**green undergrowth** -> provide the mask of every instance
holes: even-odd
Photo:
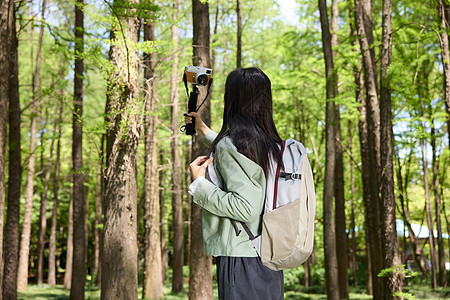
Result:
[[[324,274],[317,272],[314,276],[315,285],[309,287],[305,287],[302,281],[302,272],[294,269],[285,272],[285,300],[326,300],[327,298],[323,283]],[[429,285],[427,280],[421,280],[417,278],[403,287],[404,294],[409,296],[405,299],[427,300],[425,299],[450,299],[450,287],[444,288],[439,287],[433,290]],[[66,289],[61,285],[52,286],[44,285],[29,285],[27,292],[18,292],[18,300],[42,300],[46,299],[61,300],[69,299],[70,291]],[[186,265],[183,271],[185,277],[184,286],[184,292],[180,293],[172,293],[171,288],[172,274],[171,269],[167,270],[166,279],[164,283],[164,299],[173,300],[188,299],[188,295],[189,281],[188,283],[189,270]],[[365,286],[360,285],[357,287],[350,286],[349,299],[362,300],[373,298],[366,293]],[[96,286],[90,284],[89,277],[85,293],[85,300],[100,300],[100,292]],[[214,299],[218,299],[216,279],[214,275]],[[142,297],[142,288],[140,285],[139,290],[139,297]],[[212,273],[215,274],[215,264]]]

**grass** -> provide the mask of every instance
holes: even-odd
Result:
[[[69,299],[69,290],[67,290],[61,285],[51,287],[47,285],[29,285],[28,292],[18,292],[18,300],[45,300],[49,299],[58,300],[65,300]],[[450,299],[450,288],[438,288],[434,290],[427,286],[418,284],[420,285],[406,286],[403,289],[404,292],[411,294],[418,300],[437,299]],[[285,291],[285,300],[327,300],[326,294],[323,290],[323,287],[315,287],[307,288],[298,286],[298,289]],[[171,283],[167,279],[164,286],[164,299],[173,300],[188,299],[187,290],[188,292],[188,283],[185,284],[185,292],[176,294],[171,293]],[[366,294],[364,289],[350,287],[350,299],[357,299],[359,300],[372,299],[372,296]],[[86,287],[85,298],[87,300],[100,300],[100,291],[94,287]],[[217,288],[215,285],[215,299],[217,299]],[[142,290],[139,288],[139,295],[142,296]]]
[[[317,285],[307,288],[300,284],[299,281],[290,279],[288,274],[285,274],[285,281],[286,286],[285,295],[285,300],[327,300],[326,292],[323,286]],[[428,299],[450,299],[450,287],[444,288],[431,289],[427,279],[416,278],[407,285],[403,287],[403,292],[414,296],[405,299],[427,300]],[[69,299],[70,291],[66,289],[61,285],[51,287],[47,285],[29,285],[27,292],[18,292],[18,300],[45,300],[49,299],[58,300],[64,300]],[[171,293],[171,280],[172,276],[170,268],[167,273],[167,278],[164,284],[164,299],[173,300],[188,299],[188,267],[184,271],[185,280],[183,293]],[[354,287],[350,286],[350,292],[349,299],[367,300],[373,297],[367,294],[364,286]],[[85,292],[85,300],[100,300],[100,292],[96,286],[87,285]],[[214,275],[214,299],[218,299],[217,294],[217,285]],[[142,297],[142,288],[139,287],[138,296]],[[212,273],[215,274],[215,268]]]

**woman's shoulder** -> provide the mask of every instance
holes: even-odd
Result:
[[[224,136],[217,144],[215,150],[217,154],[222,153],[226,151],[229,151],[238,152],[237,149],[233,143],[232,139],[228,136]]]

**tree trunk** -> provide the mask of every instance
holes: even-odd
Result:
[[[447,125],[448,136],[449,142],[449,148],[450,146],[450,62],[449,43],[447,29],[448,25],[445,14],[445,8],[443,0],[439,0],[439,12],[441,20],[441,32],[440,36],[441,50],[441,55],[444,73],[444,93],[445,105],[448,116]]]
[[[435,128],[433,119],[432,123],[431,132],[432,160],[433,178],[433,184],[435,203],[436,224],[438,236],[437,235],[438,251],[439,280],[439,285],[443,287],[447,286],[447,277],[445,265],[445,252],[443,240],[442,235],[441,212],[441,202],[439,188],[439,164],[437,156]]]
[[[145,230],[144,245],[144,272],[143,299],[158,299],[163,297],[163,288],[162,267],[160,237],[159,217],[160,213],[159,200],[158,160],[157,137],[157,101],[156,78],[155,65],[156,67],[156,53],[144,53],[144,61],[145,67],[144,71],[145,109],[145,164],[144,187],[144,226]],[[155,24],[149,16],[144,25],[144,41],[155,42]]]
[[[18,41],[16,34],[14,1],[7,1],[3,0],[0,5],[3,12],[8,11],[0,17],[0,35],[2,40],[7,42],[0,44],[0,73],[6,80],[2,79],[0,85],[0,109],[1,113],[0,122],[0,165],[3,171],[5,164],[4,147],[2,143],[6,142],[6,138],[4,128],[6,129],[6,114],[9,110],[9,152],[7,211],[4,235],[3,230],[4,191],[3,184],[5,171],[0,172],[0,207],[0,212],[3,216],[0,216],[0,290],[3,299],[17,299],[17,268],[18,260],[19,238],[20,202],[22,165],[21,164],[21,136],[20,132],[21,116],[18,75],[18,57],[17,53]],[[10,18],[2,19],[7,16]],[[6,108],[9,103],[9,109]]]
[[[242,66],[242,15],[240,5],[240,0],[236,0],[236,4],[237,24],[237,68],[241,68]]]
[[[71,189],[71,194],[69,202],[68,222],[67,229],[67,235],[66,258],[66,262],[64,280],[64,287],[67,289],[71,289],[72,278],[73,260],[73,232],[74,228],[73,223],[73,186]]]
[[[141,126],[138,122],[140,102],[138,103],[139,95],[138,52],[132,50],[139,39],[140,21],[134,8],[124,8],[125,15],[118,20],[124,24],[124,33],[117,28],[111,28],[111,43],[109,55],[109,60],[113,68],[108,80],[106,119],[108,125],[106,134],[107,146],[104,199],[104,229],[102,271],[101,300],[115,299],[138,299],[138,269],[137,260],[138,256],[137,241],[137,198],[136,165],[137,148],[142,130]],[[115,1],[113,5],[125,6],[137,3],[137,1]]]
[[[94,262],[93,269],[94,283],[98,285],[99,281],[101,260],[100,258],[101,248],[101,237],[102,233],[99,227],[102,223],[102,212],[101,201],[102,197],[101,194],[102,170],[103,166],[102,155],[103,154],[99,153],[99,162],[97,170],[95,190],[95,209],[94,230],[93,228],[94,236]]]
[[[0,16],[0,39],[2,42],[0,45],[0,102],[0,294],[3,294],[3,267],[4,263],[3,254],[3,239],[4,217],[5,195],[6,195],[5,184],[6,151],[8,114],[8,111],[10,103],[9,94],[10,86],[9,77],[11,64],[10,63],[10,45],[13,41],[12,40],[11,30],[8,16],[11,11],[10,7],[14,5],[14,1],[2,0],[0,2],[0,8],[2,12]]]
[[[364,100],[364,104],[359,108],[361,115],[359,126],[360,130],[360,136],[362,163],[362,173],[364,196],[366,231],[368,243],[370,248],[371,274],[374,299],[382,299],[384,295],[382,280],[377,276],[381,270],[383,260],[381,242],[381,227],[380,200],[378,195],[380,146],[379,110],[376,75],[376,68],[374,60],[373,49],[370,49],[371,39],[373,42],[371,10],[370,12],[371,1],[365,0],[361,1],[355,0],[355,20],[356,30],[360,44],[364,74],[364,83],[367,96],[367,99],[360,99],[360,101]]]
[[[196,204],[192,203],[191,210],[191,233],[190,256],[189,299],[213,299],[212,274],[212,261],[211,257],[204,254],[204,249],[202,231],[202,208]],[[208,2],[203,4],[198,0],[192,0],[193,22],[193,64],[197,66],[210,68],[211,64],[210,59],[210,36],[209,7]],[[191,161],[198,156],[207,154],[207,148],[203,145],[201,137],[198,134],[193,137]],[[208,99],[199,112],[200,116],[207,125],[211,124],[210,103]],[[198,98],[199,102],[205,98],[206,94],[206,88],[200,88]]]
[[[417,84],[417,92],[420,103],[420,114],[421,120],[420,124],[422,137],[419,138],[422,155],[422,162],[424,181],[423,181],[425,193],[425,204],[428,229],[429,233],[428,240],[430,248],[432,280],[431,285],[433,289],[437,287],[437,280],[436,273],[437,261],[433,231],[434,227],[433,222],[434,217],[433,216],[430,197],[430,190],[428,168],[428,163],[425,138],[427,125],[424,120],[426,117],[424,99],[428,101],[430,92],[428,86],[428,76],[431,71],[429,62],[427,60],[420,65],[420,73]]]
[[[335,208],[336,216],[335,220],[336,232],[336,254],[339,259],[337,260],[338,266],[338,272],[339,294],[341,299],[345,299],[348,298],[348,274],[347,270],[348,266],[348,259],[347,238],[346,227],[345,204],[344,177],[344,173],[342,147],[340,117],[340,109],[339,105],[336,105],[335,124],[335,148],[335,196]],[[331,47],[333,49],[338,46],[337,34],[338,28],[338,0],[332,0],[331,19]],[[333,60],[336,58],[336,51],[332,49]],[[336,85],[338,79],[336,74]]]
[[[400,258],[398,252],[398,237],[396,227],[396,206],[394,190],[393,149],[393,140],[391,102],[391,95],[390,82],[391,74],[387,73],[391,62],[392,44],[392,0],[383,0],[382,43],[380,77],[380,105],[381,149],[381,167],[383,171],[381,177],[381,193],[383,205],[382,213],[383,219],[383,236],[382,234],[384,261],[383,268],[402,269]],[[394,299],[394,293],[402,291],[402,276],[400,272],[389,272],[384,282],[385,294],[385,299]]]
[[[420,138],[420,143],[422,151],[422,162],[423,166],[425,195],[426,208],[428,231],[429,231],[428,242],[430,246],[431,265],[432,279],[431,285],[434,290],[437,284],[436,275],[436,266],[435,262],[437,261],[435,257],[435,250],[433,232],[433,219],[429,193],[428,169],[428,162],[426,156],[426,149],[424,138]]]
[[[63,108],[63,104],[61,100],[59,111],[59,116],[57,121],[58,127],[57,144],[55,165],[54,184],[54,188],[53,205],[51,219],[51,225],[49,243],[48,274],[48,278],[47,282],[50,287],[56,285],[56,269],[57,271],[56,262],[56,241],[57,219],[59,199],[58,200],[59,188],[60,162],[61,149],[61,145],[60,141],[62,133],[62,125],[61,127]],[[62,97],[62,95],[59,96]]]
[[[335,134],[336,110],[334,100],[337,93],[337,74],[333,64],[332,44],[326,2],[325,0],[319,0],[320,19],[322,32],[323,54],[324,52],[326,75],[326,96],[327,100],[326,105],[326,150],[325,173],[323,203],[324,239],[325,270],[328,299],[340,299],[339,293],[338,274],[338,265],[336,251],[336,245],[335,224],[333,212],[333,201],[335,190],[335,177],[336,147]]]
[[[38,42],[36,57],[36,62],[35,69],[33,74],[32,91],[33,96],[32,103],[30,134],[30,155],[28,161],[27,179],[25,189],[25,200],[24,215],[22,225],[22,230],[19,256],[17,289],[20,291],[26,291],[28,284],[28,268],[30,245],[31,226],[32,204],[34,189],[35,156],[36,144],[37,122],[38,104],[38,92],[40,84],[40,75],[41,53],[44,28],[44,18],[46,6],[46,0],[43,0],[42,4],[40,32]]]
[[[99,215],[98,216],[98,223],[104,225],[104,207],[102,199],[104,199],[106,180],[105,182],[106,175],[105,177],[106,156],[105,158],[106,148],[105,142],[106,138],[106,134],[102,134],[101,139],[101,146],[99,155],[100,169],[100,195],[101,197],[99,205],[96,209],[96,214],[98,210]],[[99,236],[99,262],[97,278],[96,283],[100,291],[101,289],[102,268],[103,248],[104,243],[103,238],[103,233],[104,231],[103,226],[100,228],[98,228]]]
[[[403,184],[402,169],[399,156],[397,155],[398,168],[397,169],[397,184],[400,192],[399,195],[403,220],[407,227],[411,246],[414,259],[418,264],[419,268],[420,268],[423,275],[428,272],[427,268],[426,263],[424,259],[423,254],[418,244],[416,236],[413,230],[411,225],[408,205],[405,205],[405,200],[407,200],[406,187],[406,183],[408,182],[409,172],[410,171],[406,171],[406,175],[405,184]],[[412,152],[407,160],[410,162],[412,158]]]
[[[41,154],[41,164],[42,168],[41,179],[44,182],[40,182],[44,187],[43,193],[41,195],[41,202],[39,222],[38,251],[37,274],[37,285],[43,284],[44,280],[44,259],[45,261],[44,251],[46,242],[47,220],[46,214],[47,212],[48,198],[47,198],[50,180],[52,165],[53,158],[54,138],[57,127],[57,118],[54,125],[53,135],[50,147],[50,152],[47,164],[45,169],[43,162],[44,161],[43,154],[43,148]],[[41,148],[43,145],[43,138],[45,129],[44,126],[41,132]]]
[[[445,7],[443,1],[439,0],[439,11],[441,19],[441,42],[442,60],[444,72],[444,87],[445,105],[448,116],[447,124],[448,138],[450,148],[450,60],[449,45],[447,29],[448,24],[445,15]],[[436,207],[436,214],[438,235],[439,259],[439,282],[440,286],[446,286],[447,282],[445,263],[445,256],[443,244],[441,231],[440,208],[440,202],[438,188],[438,177],[437,162],[435,158],[435,150],[433,150],[433,176]],[[432,146],[436,143],[434,139],[432,141]],[[433,132],[434,134],[434,127]]]
[[[307,287],[311,287],[312,285],[311,267],[311,258],[307,258],[309,259],[304,263],[305,277],[304,275],[305,281],[304,286]]]
[[[84,177],[82,153],[82,132],[83,96],[83,86],[84,62],[82,57],[84,50],[84,15],[83,10],[84,0],[77,0],[74,7],[75,11],[75,61],[74,84],[74,100],[73,123],[72,155],[73,181],[72,197],[73,199],[73,264],[70,299],[84,299],[84,292],[86,272],[85,259],[86,255],[85,248],[85,228],[86,224],[85,213],[85,207],[86,203],[84,189]]]
[[[352,244],[351,259],[353,282],[353,286],[357,288],[357,276],[356,272],[357,268],[357,252],[356,233],[354,205],[355,186],[354,183],[354,169],[353,160],[350,160],[350,166],[351,188],[351,210],[350,229],[352,233],[351,244]],[[353,127],[350,119],[348,122],[348,148],[351,154],[352,152],[352,140],[353,138],[352,129]]]
[[[159,203],[160,211],[159,215],[160,221],[160,237],[161,259],[161,266],[162,282],[164,282],[166,278],[166,271],[168,267],[168,249],[166,241],[166,234],[165,199],[165,189],[166,183],[164,179],[164,174],[166,170],[163,166],[164,164],[164,158],[163,149],[159,149],[160,168],[159,169]]]
[[[178,55],[174,54],[172,58],[171,91],[171,103],[172,107],[171,116],[171,121],[172,137],[171,141],[172,161],[172,198],[173,216],[172,220],[173,240],[173,269],[172,292],[183,292],[184,240],[184,230],[183,205],[181,179],[181,167],[179,149],[178,126],[179,128],[179,99],[177,90],[178,74]],[[178,49],[178,28],[174,23],[171,27],[172,39],[175,49]],[[173,19],[177,20],[179,16],[179,0],[174,0],[174,8]]]

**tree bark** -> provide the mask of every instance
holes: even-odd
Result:
[[[379,174],[379,153],[380,147],[379,108],[376,75],[376,68],[373,54],[370,45],[373,40],[372,27],[373,28],[370,7],[370,1],[366,0],[361,1],[355,0],[355,27],[359,41],[364,73],[364,80],[360,79],[360,83],[364,83],[367,99],[361,95],[359,101],[363,101],[363,105],[359,107],[361,116],[359,124],[362,164],[362,173],[364,197],[366,233],[367,244],[370,248],[369,254],[373,292],[374,299],[381,299],[385,296],[382,281],[378,276],[382,268],[381,226],[380,203],[378,192]],[[359,91],[363,91],[362,86]]]
[[[163,168],[164,162],[164,150],[159,148],[159,159],[160,163],[159,174],[159,204],[160,210],[159,214],[160,220],[160,237],[161,259],[161,266],[162,282],[164,282],[166,278],[166,271],[168,267],[168,260],[169,262],[168,253],[168,249],[166,241],[166,219],[165,214],[166,216],[165,209],[165,189],[166,183],[164,177],[166,169]]]
[[[354,210],[355,208],[354,197],[355,193],[354,174],[354,167],[353,162],[354,161],[350,160],[350,164],[351,196],[351,210],[350,225],[350,229],[352,233],[351,240],[352,249],[351,254],[351,262],[353,281],[353,286],[357,288],[357,276],[356,272],[357,268],[357,252],[356,233],[355,218],[355,214]],[[353,137],[352,130],[352,123],[350,119],[348,122],[348,148],[351,154],[352,152],[352,141]]]
[[[66,262],[64,280],[64,287],[67,289],[71,289],[72,278],[73,262],[73,232],[74,228],[73,223],[73,186],[71,189],[71,194],[69,202],[68,220],[67,229],[67,235],[66,258]]]
[[[191,210],[191,232],[190,255],[189,299],[213,299],[212,274],[212,261],[211,257],[204,254],[203,238],[202,233],[202,208],[196,204],[192,203]],[[210,68],[211,64],[210,59],[210,35],[209,6],[207,2],[203,4],[198,0],[192,0],[193,24],[193,64],[197,66]],[[198,134],[193,137],[191,161],[198,156],[207,154],[207,148],[203,145],[201,137]],[[211,122],[210,103],[209,98],[202,107],[199,113],[203,121],[209,126]],[[206,94],[206,88],[199,88],[198,100],[202,102]]]
[[[428,162],[426,157],[425,140],[421,137],[420,142],[422,153],[422,159],[424,178],[425,198],[425,202],[427,218],[428,232],[429,230],[428,242],[430,246],[431,266],[432,277],[431,286],[434,290],[437,285],[436,270],[436,266],[435,262],[437,261],[435,255],[436,255],[435,250],[433,232],[433,219],[429,193],[428,167]]]
[[[123,26],[111,28],[111,38],[113,42],[110,47],[109,60],[113,68],[108,80],[107,97],[106,121],[108,125],[106,134],[107,146],[104,199],[104,223],[102,271],[101,299],[105,300],[114,299],[138,299],[138,269],[137,260],[138,256],[137,241],[137,198],[136,165],[137,148],[142,128],[138,121],[140,104],[138,103],[139,95],[138,52],[131,49],[139,41],[140,21],[133,8],[124,8],[125,15],[120,17],[116,15]],[[113,5],[120,6],[137,3],[137,1],[115,1]]]
[[[335,192],[335,209],[336,215],[335,219],[336,233],[336,254],[339,259],[337,260],[338,266],[338,272],[339,294],[341,299],[345,299],[348,298],[348,274],[347,270],[348,266],[348,259],[347,238],[346,227],[345,204],[344,177],[344,172],[342,148],[340,116],[340,109],[339,105],[336,105],[335,124],[335,148]],[[338,44],[337,34],[338,28],[338,0],[332,0],[331,17],[331,42],[333,61],[336,57],[336,51],[334,49]],[[338,79],[336,74],[336,86]]]
[[[24,215],[22,225],[22,230],[19,256],[17,289],[20,291],[26,291],[28,284],[28,267],[30,247],[31,224],[32,204],[34,189],[35,156],[36,144],[37,123],[38,105],[38,92],[40,84],[40,76],[41,54],[42,44],[44,29],[44,20],[46,5],[46,0],[43,0],[42,4],[40,32],[39,35],[36,57],[36,63],[33,75],[32,90],[33,99],[32,100],[31,122],[30,129],[30,155],[28,161],[27,179],[25,189],[25,200]]]
[[[157,137],[157,101],[156,78],[156,52],[144,54],[144,62],[145,66],[144,73],[145,109],[145,163],[144,186],[144,227],[145,231],[144,242],[144,271],[143,298],[148,299],[158,299],[163,297],[163,289],[162,266],[159,219],[160,212],[159,199],[158,160]],[[144,25],[144,41],[155,41],[155,24],[149,16]]]
[[[418,264],[419,268],[420,268],[423,275],[428,272],[426,264],[423,255],[422,251],[418,245],[417,238],[413,230],[411,225],[408,205],[405,205],[405,200],[407,200],[406,185],[409,175],[409,171],[406,172],[405,178],[405,184],[403,184],[402,171],[402,167],[400,163],[400,159],[397,154],[398,169],[397,167],[397,184],[400,192],[399,195],[403,220],[406,226],[407,226],[410,242],[412,248],[412,252],[414,259]],[[412,158],[412,152],[408,159],[409,162]]]
[[[59,111],[59,116],[57,122],[58,126],[57,143],[55,165],[54,184],[53,189],[54,190],[53,203],[51,219],[51,225],[49,243],[48,273],[48,277],[47,282],[50,287],[56,285],[56,272],[57,268],[56,263],[56,241],[57,221],[57,217],[59,201],[58,197],[59,195],[59,183],[60,167],[61,145],[60,141],[62,133],[62,125],[61,127],[63,108],[63,104],[61,100]],[[62,97],[62,95],[59,96]]]
[[[431,264],[431,285],[433,289],[437,287],[437,280],[436,273],[437,261],[433,231],[434,227],[433,222],[434,217],[433,216],[430,197],[430,189],[428,169],[428,163],[425,137],[427,125],[424,120],[426,117],[424,99],[428,100],[430,92],[428,86],[428,75],[431,73],[430,64],[426,61],[420,65],[420,73],[417,84],[417,92],[420,103],[420,116],[422,120],[420,123],[422,135],[419,139],[422,155],[422,164],[424,180],[423,182],[425,193],[425,204],[428,229],[429,233],[428,240],[430,248]]]
[[[450,62],[449,43],[447,30],[448,24],[446,18],[444,0],[439,0],[439,12],[441,20],[441,32],[440,36],[441,50],[441,55],[444,73],[444,93],[445,105],[448,116],[447,125],[448,136],[449,142],[449,148],[450,146]]]
[[[179,146],[178,129],[179,125],[178,121],[180,109],[179,106],[179,100],[177,88],[178,76],[178,56],[174,50],[171,79],[171,121],[172,137],[171,141],[172,169],[172,199],[173,215],[172,219],[173,241],[173,269],[172,292],[183,292],[183,275],[184,253],[184,230],[183,205],[181,179],[181,166],[179,150]],[[175,50],[177,50],[179,37],[178,32],[178,26],[174,24],[171,27],[172,39]],[[173,19],[178,21],[179,13],[179,0],[175,0],[173,7],[174,8]]]
[[[50,148],[50,152],[46,167],[44,167],[43,148],[41,154],[41,164],[42,168],[41,172],[41,184],[45,187],[41,195],[41,203],[39,221],[38,251],[37,274],[37,285],[43,284],[44,280],[44,259],[45,261],[44,251],[46,242],[47,220],[46,214],[47,210],[48,202],[48,192],[50,180],[52,165],[53,158],[54,138],[52,138]],[[41,132],[41,149],[43,145],[43,139],[45,128],[44,126]],[[56,121],[55,120],[53,135],[55,134],[57,127]]]
[[[242,15],[240,5],[240,0],[236,0],[236,4],[237,24],[237,68],[241,68],[242,66]]]
[[[432,120],[431,135],[432,157],[433,182],[433,186],[435,202],[436,225],[438,236],[437,234],[438,254],[439,278],[439,285],[443,287],[447,286],[447,277],[445,265],[445,252],[443,240],[442,235],[441,212],[441,201],[439,189],[439,164],[438,159],[436,153],[437,152],[436,145],[436,138],[435,131],[434,120]]]
[[[336,110],[334,100],[337,93],[337,74],[333,64],[332,44],[332,38],[330,32],[326,2],[325,0],[319,0],[320,19],[322,32],[322,40],[326,74],[326,96],[327,100],[326,105],[326,149],[325,172],[323,204],[324,236],[325,271],[328,299],[340,299],[338,279],[338,265],[336,251],[336,247],[335,222],[333,212],[333,201],[335,190],[336,147],[335,132]]]
[[[0,2],[0,8],[2,13],[0,16],[0,39],[2,42],[0,45],[0,112],[0,294],[3,294],[3,268],[4,264],[3,253],[3,240],[4,218],[5,196],[6,194],[5,185],[6,149],[7,135],[8,111],[10,103],[9,95],[10,85],[9,79],[10,71],[10,45],[12,42],[12,37],[10,28],[9,17],[11,11],[10,7],[13,6],[14,1],[2,0]]]
[[[19,238],[20,202],[22,165],[21,164],[21,137],[20,133],[21,117],[18,75],[18,57],[17,53],[18,41],[16,34],[14,1],[7,1],[3,0],[0,5],[2,13],[7,11],[0,18],[0,39],[5,42],[0,45],[0,73],[3,77],[0,84],[0,109],[1,113],[0,120],[0,169],[5,170],[5,156],[3,143],[6,143],[6,123],[6,113],[9,112],[9,153],[7,210],[4,236],[3,233],[4,187],[4,171],[0,171],[0,214],[0,238],[1,242],[0,247],[0,292],[3,299],[17,299],[17,268],[18,260]],[[7,107],[9,103],[9,110]]]
[[[102,155],[102,151],[100,151],[99,156],[99,161],[97,170],[95,190],[95,212],[94,227],[93,232],[94,230],[94,262],[93,269],[94,283],[98,285],[99,284],[101,260],[100,254],[101,252],[101,237],[102,233],[99,227],[102,223],[102,206],[101,208],[102,190],[101,186],[102,184],[102,172],[103,166]]]
[[[70,299],[84,299],[84,292],[86,272],[85,259],[86,255],[85,248],[85,241],[86,235],[85,228],[86,224],[85,213],[85,207],[86,203],[84,189],[84,178],[82,151],[82,139],[83,91],[84,62],[82,57],[84,50],[84,15],[83,10],[84,0],[76,0],[74,8],[75,12],[75,61],[74,84],[74,100],[73,123],[72,155],[73,181],[72,197],[73,199],[73,263],[71,286]]]
[[[384,259],[383,268],[401,269],[401,263],[398,251],[398,237],[396,227],[396,206],[394,190],[393,149],[393,140],[391,102],[391,95],[390,82],[391,74],[387,73],[391,62],[392,46],[392,0],[383,0],[382,25],[382,43],[380,73],[380,106],[381,150],[381,167],[383,171],[381,175],[381,193],[383,205],[382,213],[383,219],[383,236],[382,234]],[[389,272],[384,282],[385,294],[386,299],[394,299],[394,293],[402,291],[402,275],[398,272]]]

